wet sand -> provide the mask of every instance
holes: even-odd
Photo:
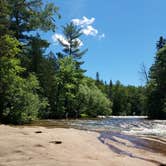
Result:
[[[166,164],[166,139],[157,139],[154,137],[145,137],[139,138],[114,132],[105,132],[107,131],[96,132],[73,129],[57,128],[31,127],[13,127],[5,125],[0,125],[0,166],[134,166],[147,166],[162,165]]]

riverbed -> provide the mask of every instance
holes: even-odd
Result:
[[[86,129],[78,130],[70,126],[77,124],[81,124],[79,119],[79,123],[75,121],[70,122],[65,120],[62,126],[62,122],[52,121],[54,122],[46,121],[39,124],[37,125],[47,125],[43,127],[35,125],[31,126],[18,126],[0,125],[0,166],[32,166],[30,165],[39,166],[107,166],[141,166],[164,166],[166,163],[166,156],[165,152],[166,140],[163,138],[157,139],[151,136],[152,138],[145,136],[144,137],[140,136],[126,134],[122,132],[102,129],[93,131]],[[64,125],[64,123],[69,125]]]

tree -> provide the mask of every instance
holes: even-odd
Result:
[[[30,72],[33,72],[37,74],[38,76],[39,74],[42,69],[42,64],[41,64],[44,59],[45,59],[44,54],[44,53],[46,49],[49,45],[50,44],[46,41],[41,39],[39,34],[35,35],[37,36],[31,38],[29,44],[29,48],[30,46],[28,53],[30,60],[31,61],[30,64],[29,68]]]
[[[163,48],[166,43],[166,39],[161,36],[159,39],[159,41],[157,41],[156,46],[157,51],[158,51],[162,48]]]
[[[113,111],[113,115],[127,115],[127,111],[128,112],[126,108],[127,99],[126,95],[127,97],[126,91],[122,84],[121,85],[120,81],[116,81],[116,82],[112,89],[113,95],[112,93],[113,97],[113,109],[112,107]]]
[[[59,42],[63,48],[63,53],[59,53],[57,54],[58,58],[58,66],[56,74],[56,88],[57,86],[56,93],[56,110],[53,111],[53,117],[64,117],[78,117],[79,115],[79,109],[77,109],[77,104],[78,102],[76,97],[79,89],[80,84],[84,76],[83,77],[84,70],[82,70],[80,66],[83,62],[78,61],[80,60],[82,56],[87,50],[81,51],[80,52],[81,41],[79,38],[82,34],[80,29],[79,29],[72,23],[70,23],[63,27],[63,31],[64,39],[57,38]]]
[[[164,119],[166,118],[166,114],[165,110],[166,110],[165,106],[166,94],[166,73],[166,45],[165,45],[160,49],[159,49],[156,55],[155,59],[155,63],[151,66],[150,71],[150,81],[148,85],[148,92],[149,90],[148,99],[148,109],[149,109],[148,113],[150,118],[159,118]]]
[[[16,38],[21,41],[26,41],[29,37],[28,33],[37,29],[40,29],[44,31],[53,30],[55,30],[56,26],[55,23],[54,14],[57,14],[59,18],[60,16],[58,13],[58,8],[52,3],[47,3],[44,7],[42,1],[43,0],[30,0],[32,1],[26,0],[6,0],[5,2],[7,5],[7,7],[10,12],[10,18],[9,22],[10,22],[9,30],[11,30]]]
[[[56,106],[56,110],[59,114],[61,111],[62,115],[62,116],[69,117],[74,117],[78,114],[75,105],[76,107],[76,96],[78,92],[78,88],[81,81],[80,77],[83,77],[81,72],[80,71],[76,69],[75,62],[71,56],[66,57],[61,59],[59,59],[59,68],[56,75],[57,95]]]
[[[112,99],[112,90],[113,84],[111,79],[108,86],[108,93],[107,91],[108,97],[111,101]]]
[[[9,18],[10,14],[10,12],[8,8],[8,4],[6,0],[1,0],[0,3],[0,36],[5,35],[3,34],[8,34],[9,32],[9,28],[10,24],[9,20],[10,16]]]
[[[63,48],[63,53],[61,53],[61,57],[62,55],[65,56],[73,56],[73,58],[76,62],[76,65],[77,69],[80,69],[80,65],[84,63],[79,61],[82,57],[87,51],[87,49],[86,49],[82,51],[80,51],[80,47],[82,46],[82,42],[79,38],[82,34],[80,29],[75,25],[71,22],[70,24],[66,24],[66,26],[63,26],[63,30],[64,40],[58,38],[58,40],[61,45],[64,49]]]
[[[60,110],[60,109],[57,111],[58,100],[60,90],[58,87],[58,82],[57,84],[58,77],[60,73],[59,72],[59,63],[57,59],[53,53],[51,51],[48,56],[42,59],[41,63],[40,64],[40,69],[38,72],[38,77],[40,81],[40,84],[42,88],[42,95],[48,98],[49,105],[48,109],[43,112],[41,116],[43,117],[41,118],[58,118],[63,117],[63,110]]]
[[[149,81],[147,69],[144,63],[141,64],[141,69],[140,73],[143,77],[143,80],[147,85]]]
[[[40,99],[37,93],[39,86],[38,82],[35,76],[31,74],[26,78],[21,78],[21,74],[25,69],[20,66],[20,61],[16,57],[16,56],[20,51],[19,46],[19,42],[15,39],[14,39],[7,35],[1,37],[0,44],[1,51],[0,52],[0,79],[1,77],[0,86],[0,120],[6,123],[10,123],[19,124],[27,123],[37,118],[38,114],[38,111],[46,106],[47,102],[42,99]]]
[[[82,115],[86,115],[90,117],[96,117],[99,115],[111,115],[112,111],[111,109],[112,105],[112,102],[108,99],[107,99],[105,94],[95,85],[95,80],[90,79],[85,77],[82,82],[79,88],[79,90],[77,96],[77,108],[79,111],[81,116]]]
[[[96,82],[99,82],[100,81],[99,72],[96,72]]]

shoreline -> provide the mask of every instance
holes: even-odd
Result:
[[[52,128],[25,126],[20,127],[14,126],[0,125],[0,166],[28,166],[32,165],[49,166],[88,166],[86,165],[95,166],[117,166],[121,165],[128,166],[138,166],[140,165],[145,166],[149,166],[166,164],[166,155],[165,150],[160,152],[161,148],[165,149],[166,145],[166,140],[156,140],[153,138],[142,138],[143,142],[138,147],[137,141],[135,136],[123,135],[119,133],[99,132],[88,131],[69,128]],[[147,142],[151,142],[151,147],[146,147]],[[154,149],[155,145],[158,148],[155,152]],[[140,147],[145,145],[145,148]]]

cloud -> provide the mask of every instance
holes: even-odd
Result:
[[[89,19],[86,17],[84,15],[82,19],[73,19],[71,20],[75,25],[83,27],[93,24],[95,20],[95,18],[93,17],[90,19]]]
[[[57,33],[52,36],[53,41],[57,43],[60,42],[67,46],[69,46],[70,45],[68,41],[67,41],[63,35]]]
[[[71,20],[74,24],[81,27],[83,29],[80,31],[83,31],[81,32],[87,36],[97,36],[100,40],[105,37],[105,34],[104,33],[99,35],[99,33],[97,29],[92,26],[94,25],[91,25],[95,22],[95,18],[93,17],[89,19],[85,16],[83,16],[82,19],[80,19],[76,18]]]
[[[98,30],[94,28],[90,25],[88,26],[87,27],[82,29],[82,33],[88,36],[91,35],[92,36],[96,36],[98,34]]]
[[[82,19],[75,18],[70,21],[74,23],[73,24],[81,28],[81,32],[85,35],[88,36],[92,36],[96,37],[100,40],[104,38],[105,38],[105,34],[103,33],[99,33],[99,31],[95,28],[94,28],[92,24],[95,22],[95,18],[93,17],[89,19],[87,17],[83,16]],[[52,38],[56,45],[57,44],[62,43],[60,44],[66,46],[64,47],[69,47],[70,45],[70,44],[66,38],[65,37],[65,36],[59,33],[55,33],[52,37]],[[74,39],[76,40],[72,42],[76,42],[76,43],[79,47],[83,46],[83,42],[80,39],[76,38],[78,39]]]
[[[58,44],[59,42],[63,44],[64,46],[69,47],[70,45],[66,38],[61,34],[56,33],[56,34],[53,35],[52,38],[54,42]],[[83,46],[83,42],[79,39],[78,38],[76,39],[72,42],[77,42],[79,46],[79,47]]]

